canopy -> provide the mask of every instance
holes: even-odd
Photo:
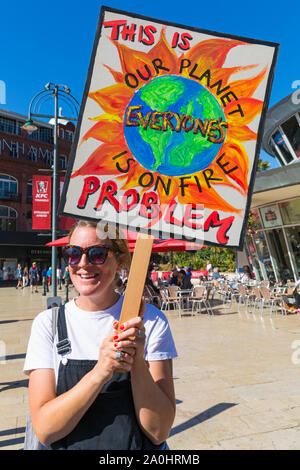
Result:
[[[47,243],[46,246],[54,246],[58,247],[61,246],[65,246],[69,244],[69,235],[63,237]]]
[[[166,240],[155,239],[153,245],[152,252],[157,253],[161,252],[180,251],[184,251],[201,250],[204,246],[197,243],[174,239],[164,239]],[[138,234],[137,232],[129,231],[124,231],[128,242],[129,249],[132,253],[134,250],[135,244]],[[55,247],[65,246],[69,244],[69,237],[68,235],[51,242],[47,243],[46,246],[57,246]]]
[[[180,251],[184,251],[201,250],[205,246],[200,244],[186,241],[182,240],[172,239],[166,239],[160,241],[156,243],[154,243],[153,247],[152,252],[159,252]]]

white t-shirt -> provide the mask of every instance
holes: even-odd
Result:
[[[65,312],[68,335],[73,350],[66,356],[71,359],[84,360],[98,360],[100,344],[113,330],[113,321],[119,320],[124,297],[120,296],[119,300],[111,307],[103,311],[96,311],[92,312],[81,310],[76,304],[74,299],[65,305]],[[55,369],[56,380],[58,375],[58,369],[61,358],[56,352],[57,335],[53,340],[52,325],[52,310],[48,309],[40,313],[33,321],[24,367],[24,373],[28,375],[31,370],[42,368]],[[150,361],[164,360],[177,357],[177,353],[169,325],[165,315],[151,304],[147,304],[143,319],[146,338],[144,356],[145,360]]]

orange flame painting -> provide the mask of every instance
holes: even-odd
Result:
[[[188,237],[217,245],[240,247],[253,184],[253,171],[258,154],[258,135],[261,131],[263,109],[268,98],[276,45],[195,30],[131,15],[104,7],[101,18],[98,53],[94,52],[93,71],[83,104],[83,119],[79,129],[73,164],[69,172],[69,189],[65,195],[64,212],[74,216],[117,221],[129,228],[154,229],[154,233],[169,233],[169,227],[183,239],[188,232]],[[134,209],[136,215],[132,224],[123,221]],[[177,216],[178,207],[183,208],[181,217]],[[75,199],[77,204],[70,209]],[[104,204],[107,209],[103,217]]]

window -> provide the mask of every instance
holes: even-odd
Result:
[[[279,280],[285,282],[294,278],[294,277],[288,253],[288,249],[285,242],[284,235],[282,229],[274,229],[266,231],[266,235],[274,265],[277,272],[277,276]]]
[[[300,222],[300,199],[294,199],[296,200],[288,201],[279,204],[282,216],[283,222],[284,225],[299,224]]]
[[[293,227],[285,228],[286,235],[286,239],[288,244],[294,266],[295,271],[297,274],[297,279],[299,279],[300,277],[300,224],[299,226]]]
[[[294,159],[290,152],[282,135],[279,130],[276,130],[276,131],[272,136],[275,145],[278,150],[278,152],[286,164],[291,163]]]
[[[289,141],[293,149],[300,158],[300,126],[297,120],[296,116],[292,116],[292,117],[282,124],[281,126]]]
[[[29,160],[35,162],[37,162],[37,149],[35,147],[31,146],[29,150],[27,155]]]
[[[32,200],[33,186],[32,179],[30,180],[28,180],[27,185],[27,192],[26,196],[27,202],[31,202]]]
[[[261,208],[260,207],[260,212],[264,227],[267,228],[271,228],[276,226],[280,226],[282,225],[282,221],[280,212],[278,207],[275,203],[275,205],[271,205]]]
[[[0,118],[0,131],[3,132],[16,135],[20,135],[20,123],[17,121],[12,119],[1,117]]]
[[[66,140],[71,141],[69,142],[73,142],[73,138],[74,134],[73,131],[66,130],[65,133],[66,131]]]
[[[256,251],[258,256],[259,265],[264,279],[270,279],[273,283],[276,279],[272,264],[270,255],[268,247],[266,241],[264,232],[258,232],[252,236],[255,244]],[[269,233],[271,232],[266,232]]]
[[[52,128],[44,127],[39,127],[38,129],[28,136],[29,138],[34,140],[48,143],[52,144],[53,142],[53,132]]]
[[[261,229],[263,228],[261,222],[259,215],[259,213],[258,209],[251,209],[250,214],[250,216],[252,220],[252,226],[253,230]]]
[[[64,128],[63,130],[60,126],[59,131],[59,138],[64,139]]]
[[[17,196],[18,187],[18,183],[16,179],[10,176],[2,174],[0,174],[0,198],[5,199],[9,199],[14,196]]]
[[[62,155],[59,158],[60,165],[60,169],[66,169],[66,157]]]
[[[17,158],[19,157],[18,152],[18,143],[11,143],[11,147],[10,154],[11,157]]]
[[[16,231],[16,224],[17,214],[16,210],[6,206],[0,206],[0,231]]]

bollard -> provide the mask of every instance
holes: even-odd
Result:
[[[47,279],[44,280],[43,278],[43,294],[41,295],[46,296],[47,294],[47,290],[48,292],[47,286],[48,288],[47,283]]]
[[[65,285],[65,302],[66,304],[69,300],[69,287],[67,283]]]

